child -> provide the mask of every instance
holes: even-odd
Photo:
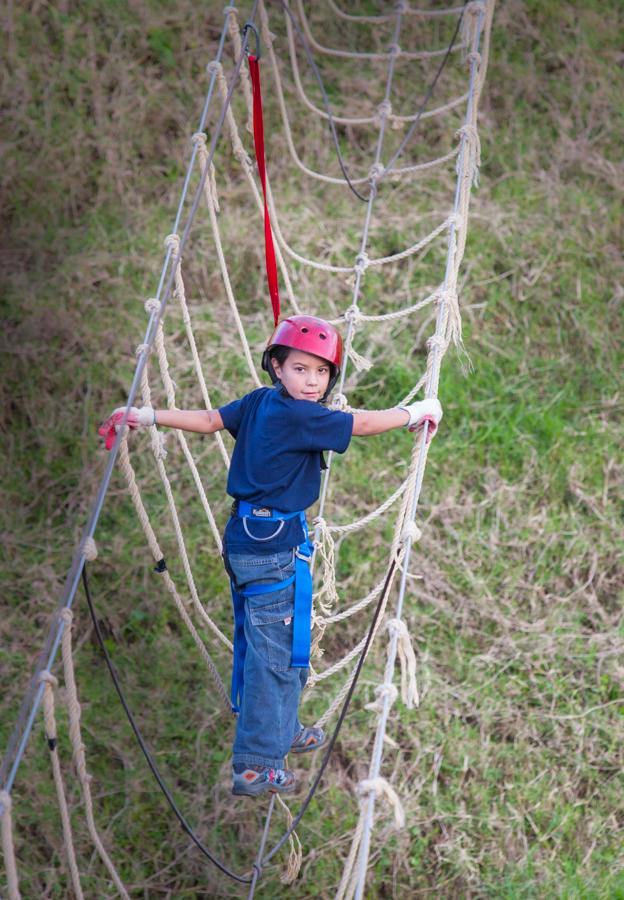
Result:
[[[181,411],[131,407],[126,424],[131,428],[155,424],[208,434],[226,428],[236,440],[226,490],[235,499],[224,535],[224,563],[231,580],[235,622],[232,704],[238,715],[233,751],[233,794],[256,796],[268,791],[289,792],[295,788],[295,773],[283,768],[285,754],[315,751],[327,741],[321,728],[305,727],[298,720],[298,706],[309,663],[312,586],[309,565],[313,547],[308,538],[305,510],[319,498],[323,451],[345,452],[353,436],[368,436],[407,426],[413,431],[428,420],[431,437],[443,415],[438,400],[419,401],[409,406],[351,414],[322,406],[339,377],[342,358],[342,340],[336,329],[326,321],[312,316],[292,316],[279,323],[262,357],[262,368],[268,372],[275,387],[258,389],[216,410]],[[115,432],[126,410],[116,410],[99,431],[108,436],[107,446],[112,446]]]

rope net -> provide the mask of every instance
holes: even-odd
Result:
[[[262,72],[267,137],[268,195],[282,290],[282,316],[303,311],[339,323],[345,337],[346,361],[332,404],[341,409],[383,408],[406,403],[423,391],[436,397],[441,360],[451,345],[461,346],[459,271],[465,248],[471,188],[477,183],[480,161],[476,111],[485,73],[493,2],[482,0],[446,9],[417,10],[402,2],[389,16],[347,15],[334,0],[312,5],[296,0],[290,7],[329,84],[342,87],[331,116],[340,129],[351,179],[371,192],[365,207],[349,195],[327,132],[327,115],[288,10],[259,3],[258,22],[263,51]],[[330,459],[320,502],[312,514],[316,550],[312,665],[301,712],[307,721],[326,726],[341,708],[366,641],[369,607],[381,599],[381,611],[369,650],[387,636],[385,671],[365,706],[376,731],[367,778],[353,786],[359,817],[336,896],[362,896],[376,795],[387,801],[397,830],[405,826],[399,794],[381,773],[387,719],[393,703],[419,706],[418,660],[402,610],[406,579],[418,576],[418,558],[408,559],[421,534],[415,520],[427,451],[422,439],[386,435],[353,444],[343,460]],[[180,233],[164,235],[165,269],[176,260],[172,298],[150,346],[136,348],[150,356],[141,374],[138,400],[155,407],[212,408],[265,383],[257,365],[272,326],[260,236],[250,252],[249,233],[262,234],[263,201],[251,136],[252,96],[248,70],[243,64],[214,161],[209,162],[208,135],[218,113],[210,112],[204,129],[190,136],[192,180],[204,177],[202,204],[188,243],[180,259]],[[120,443],[119,468],[155,568],[150,589],[163,580],[163,603],[172,603],[208,672],[218,734],[226,746],[232,727],[227,685],[232,654],[229,588],[224,575],[215,590],[221,550],[221,531],[229,510],[224,488],[232,442],[226,432],[200,438],[152,427]],[[71,653],[71,612],[67,610],[62,652],[72,747],[90,838],[120,897],[129,895],[98,832],[80,727],[80,710]],[[43,671],[45,727],[59,806],[67,869],[76,896],[83,896],[56,741],[55,677]],[[232,61],[242,57],[241,24],[234,8],[226,9],[226,55],[206,66],[220,102],[227,99]],[[421,114],[417,133],[387,175],[384,168],[416,118],[420,101],[463,11],[460,33],[431,105]],[[2,833],[10,899],[19,896],[10,814],[15,828],[16,806],[5,793]],[[294,831],[283,881],[291,884],[297,877],[305,849]],[[411,350],[399,380],[387,376],[393,342]],[[330,48],[318,39],[329,16],[345,35],[343,48]],[[376,456],[378,479],[362,481],[360,470]],[[395,201],[396,191],[414,212],[406,223]],[[143,302],[151,317],[161,305],[160,295]],[[399,657],[399,689],[392,683]],[[399,605],[388,609],[398,586]],[[278,798],[290,822],[289,806]]]

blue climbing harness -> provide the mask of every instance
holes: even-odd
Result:
[[[288,578],[276,583],[251,585],[241,591],[237,591],[234,582],[230,579],[234,616],[233,662],[231,690],[231,703],[233,712],[239,712],[244,688],[244,667],[247,645],[244,629],[245,615],[245,598],[276,592],[294,583],[295,587],[291,667],[305,668],[309,666],[311,638],[312,580],[310,568],[313,546],[309,538],[304,511],[285,513],[239,500],[234,508],[236,514],[242,518],[244,530],[252,540],[260,542],[272,539],[278,535],[287,520],[299,517],[306,539],[295,549],[295,573]],[[279,522],[277,529],[268,537],[258,538],[251,534],[246,524],[249,517],[257,520]]]

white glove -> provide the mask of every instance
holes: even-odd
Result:
[[[438,399],[434,398],[416,402],[408,406],[398,407],[409,414],[409,420],[406,426],[412,432],[423,426],[425,422],[429,423],[427,435],[428,441],[432,438],[443,415],[442,407]]]
[[[99,434],[105,438],[105,445],[107,450],[111,450],[116,440],[116,436],[126,411],[126,407],[121,407],[116,409],[99,428]],[[127,420],[128,427],[132,430],[142,426],[150,426],[155,424],[155,411],[150,407],[147,406],[142,408],[130,407]]]
[[[155,424],[155,412],[153,408],[149,406],[138,408],[133,406],[129,408],[127,423],[130,429],[134,429],[143,426],[151,426]],[[125,412],[126,407],[119,407],[113,413],[111,418],[120,412],[122,416],[118,421],[120,422]]]

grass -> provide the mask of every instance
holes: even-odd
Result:
[[[512,0],[496,9],[489,74],[481,104],[482,178],[473,198],[461,290],[466,357],[446,356],[439,388],[446,418],[430,452],[405,612],[418,658],[421,705],[417,710],[393,707],[383,768],[405,803],[407,828],[395,832],[389,810],[378,803],[368,888],[369,897],[624,898],[622,771],[622,392],[621,185],[621,12],[617,3]],[[108,410],[124,401],[146,320],[142,302],[153,293],[206,83],[203,66],[212,57],[222,22],[221,7],[149,3],[24,4],[7,14],[3,107],[8,124],[3,169],[3,408],[2,558],[5,587],[0,652],[4,689],[0,744],[7,740],[106,460],[94,430]],[[90,577],[106,640],[148,744],[197,832],[239,871],[249,865],[263,821],[261,806],[234,806],[227,790],[231,723],[219,712],[201,660],[153,566],[120,472],[116,472],[96,535],[99,553]],[[166,811],[122,717],[78,595],[75,658],[98,825],[132,897],[237,897],[245,894],[204,862]],[[364,675],[322,786],[299,831],[304,847],[303,873],[292,888],[280,884],[282,858],[262,876],[265,896],[333,897],[357,817],[354,785],[366,775],[375,717],[367,708],[386,657],[382,640]],[[303,181],[286,154],[268,68],[263,71],[269,164],[285,236],[302,253],[349,264],[358,246],[363,210],[348,192]],[[15,833],[22,896],[71,896],[42,723],[37,723],[14,789]],[[251,387],[228,312],[206,217],[198,220],[185,266],[186,291],[213,402],[220,403]],[[258,214],[224,140],[216,157],[222,228],[232,281],[256,358],[269,330]],[[424,369],[429,309],[421,317],[357,330],[355,349],[376,362],[370,373],[348,375],[347,393],[354,406],[389,406],[406,394]],[[381,503],[404,475],[413,439],[404,433],[354,443],[334,471],[330,519],[345,522]],[[448,212],[454,175],[453,167],[381,191],[370,237],[376,256],[413,243]],[[230,628],[227,587],[180,451],[170,435],[167,463],[200,596],[222,628]],[[367,271],[360,306],[375,313],[413,302],[439,283],[445,243],[384,273]],[[360,598],[378,581],[392,536],[391,516],[362,536],[340,542],[339,593],[344,604]],[[85,896],[115,895],[89,841],[71,763],[62,685],[58,696],[59,739]],[[176,585],[186,592],[182,567],[147,441],[137,438],[133,455],[147,507]],[[384,69],[324,60],[335,108],[371,109],[379,102]],[[289,269],[302,306],[335,316],[351,302],[349,281],[294,265]],[[287,100],[302,158],[321,171],[338,171],[325,127],[303,112],[283,65]],[[166,317],[167,342],[180,406],[201,405],[181,320],[172,306]],[[384,48],[384,32],[330,20],[320,5],[310,17],[324,44]],[[210,439],[189,438],[220,526],[227,516],[222,463]],[[418,161],[448,150],[460,118],[430,121],[409,150]],[[338,135],[352,172],[367,172],[373,131],[340,126]],[[367,613],[327,630],[325,664],[361,639]],[[305,716],[319,716],[339,686],[325,681],[306,699]],[[413,85],[404,75],[395,84],[394,109],[414,109]],[[440,99],[460,92],[464,70],[453,64],[440,87]],[[282,22],[271,12],[279,56],[285,60]],[[411,23],[402,45],[422,40]],[[285,824],[280,813],[270,831],[276,841]],[[388,153],[404,132],[389,130]],[[228,659],[218,653],[217,665],[227,678]]]

